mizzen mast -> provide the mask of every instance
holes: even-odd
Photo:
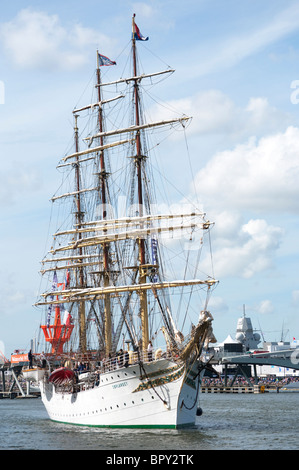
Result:
[[[84,215],[81,207],[80,182],[80,167],[78,157],[76,158],[75,169],[76,187],[77,193],[75,197],[76,205],[76,220],[78,228],[80,229],[82,224]],[[78,312],[79,320],[79,347],[81,352],[85,353],[87,348],[86,339],[86,329],[85,306],[85,302],[81,301],[78,306],[79,310]],[[79,151],[79,140],[78,127],[77,123],[78,115],[74,114],[75,121],[75,125],[74,129],[75,133],[75,150],[77,154]],[[79,269],[79,286],[84,287],[84,280],[83,269],[81,266]],[[80,263],[82,260],[83,252],[83,248],[79,246]],[[82,238],[82,234],[78,231],[78,241],[80,242]]]

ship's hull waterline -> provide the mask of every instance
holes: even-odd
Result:
[[[86,384],[86,388],[75,393],[70,391],[55,390],[55,386],[46,380],[40,382],[42,400],[51,420],[58,422],[78,425],[100,427],[148,428],[177,428],[195,425],[200,383],[200,377],[198,373],[198,361],[194,363],[191,369],[186,374],[186,368],[184,364],[178,365],[170,360],[162,359],[151,363],[144,363],[142,368],[137,364],[107,372],[101,374],[98,383],[91,388]]]

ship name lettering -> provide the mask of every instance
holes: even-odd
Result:
[[[118,384],[112,385],[112,388],[117,388],[124,387],[128,385],[128,382],[123,382]]]

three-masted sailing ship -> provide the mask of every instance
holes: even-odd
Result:
[[[143,83],[149,81],[151,87],[154,81],[171,73],[172,69],[150,74],[140,74],[138,66],[137,42],[148,39],[142,36],[136,24],[134,15],[132,20],[131,65],[132,71],[129,77],[103,83],[101,67],[115,65],[113,61],[97,52],[96,80],[94,91],[96,95],[91,104],[74,109],[74,148],[57,164],[68,190],[52,197],[53,206],[58,207],[57,227],[50,250],[42,261],[42,277],[47,284],[36,304],[44,310],[45,319],[41,327],[46,342],[42,364],[23,373],[29,378],[38,377],[42,400],[51,419],[60,422],[93,426],[136,427],[180,427],[194,424],[198,410],[201,379],[205,369],[204,353],[209,342],[213,341],[212,317],[207,308],[207,301],[217,281],[211,276],[197,277],[199,253],[212,224],[206,219],[206,215],[195,207],[191,211],[165,212],[157,210],[150,148],[156,146],[148,141],[155,131],[164,138],[160,131],[166,128],[184,127],[189,118],[185,116],[161,121],[148,122],[145,116],[142,97]],[[180,260],[185,250],[188,264],[180,280],[173,280],[169,262]],[[177,243],[190,244],[193,237],[199,242],[196,251],[179,249]],[[128,126],[123,128],[119,120],[124,115],[128,116]],[[188,267],[195,271],[187,278]],[[194,308],[192,295],[198,295]],[[167,248],[172,254],[164,259]],[[82,119],[83,132],[78,130]]]

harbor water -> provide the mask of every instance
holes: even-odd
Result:
[[[283,393],[246,394],[201,394],[201,406],[204,412],[198,419],[197,426],[191,429],[179,430],[144,429],[106,429],[75,426],[51,422],[48,418],[40,398],[25,399],[0,399],[0,450],[102,450],[114,452],[121,450],[131,451],[140,450],[166,451],[175,449],[176,452],[210,450],[297,450],[299,446],[299,411],[299,392],[285,392]]]

